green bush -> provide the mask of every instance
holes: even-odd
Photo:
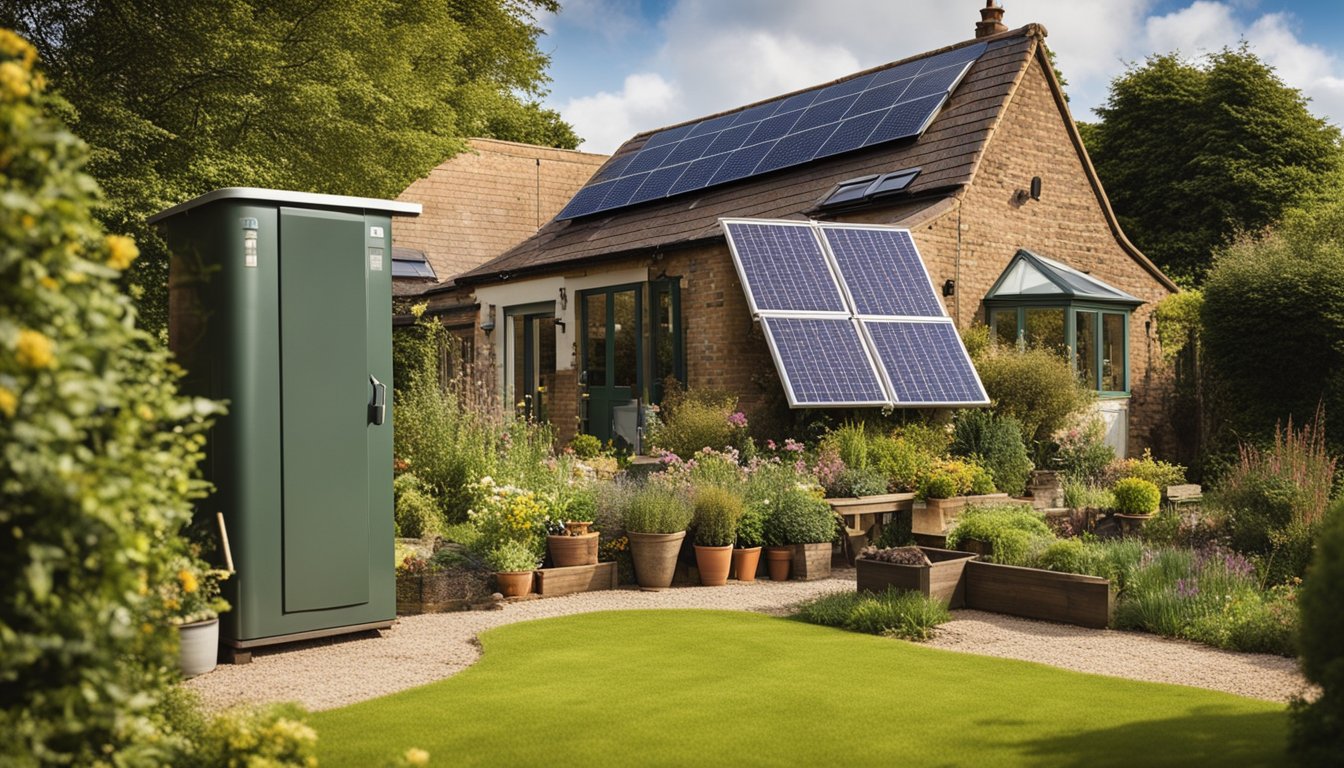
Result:
[[[968,490],[968,493],[972,495],[982,495],[993,494],[997,490],[994,477],[987,470],[982,467],[977,466],[971,478]]]
[[[913,421],[897,427],[891,431],[891,437],[910,443],[920,452],[936,459],[944,457],[948,452],[950,441],[950,435],[945,426],[921,421]]]
[[[1113,564],[1107,554],[1105,546],[1098,543],[1087,542],[1074,538],[1053,541],[1036,556],[1032,566],[1038,568],[1059,572],[1096,576],[1109,579],[1114,577]]]
[[[1109,485],[1121,479],[1133,477],[1149,481],[1163,491],[1170,486],[1184,484],[1186,480],[1186,468],[1180,465],[1154,459],[1150,449],[1145,449],[1143,456],[1114,462],[1106,469],[1104,481]]]
[[[873,594],[846,590],[823,595],[800,604],[794,617],[806,622],[856,631],[918,641],[930,638],[936,626],[951,619],[945,603],[928,598],[917,592],[890,590],[880,594]]]
[[[849,470],[863,470],[868,467],[869,459],[868,451],[870,437],[867,427],[861,422],[846,421],[838,428],[832,430],[823,436],[820,442],[820,449],[833,448]]]
[[[784,491],[775,499],[770,500],[764,528],[764,538],[766,546],[781,546],[795,544],[831,542],[835,538],[836,529],[835,516],[828,504],[808,491],[800,488],[793,488]]]
[[[441,535],[445,527],[440,509],[429,494],[423,483],[412,473],[406,472],[397,476],[393,483],[395,528],[397,537],[417,538]]]
[[[1242,445],[1238,463],[1231,468],[1210,495],[1209,504],[1226,514],[1232,548],[1254,557],[1268,583],[1278,583],[1303,574],[1309,561],[1314,533],[1325,513],[1331,492],[1336,461],[1327,452],[1323,431],[1316,423],[1295,431],[1291,423],[1277,431],[1273,442],[1265,449]]]
[[[575,456],[582,460],[592,459],[600,455],[602,451],[602,443],[598,438],[592,435],[584,434],[577,434],[570,440],[569,445]]]
[[[223,410],[211,402],[180,397],[176,386],[181,373],[162,344],[137,327],[132,301],[118,287],[139,251],[129,238],[105,235],[92,216],[102,197],[93,181],[79,169],[90,158],[86,147],[52,115],[70,113],[67,105],[45,94],[32,47],[12,33],[0,28],[0,242],[0,556],[0,755],[18,765],[171,765],[174,752],[191,749],[152,712],[176,677],[176,633],[168,626],[174,613],[167,600],[179,578],[174,563],[195,562],[181,533],[191,519],[194,501],[213,520],[198,467],[209,419]]]
[[[1070,418],[1084,409],[1095,399],[1095,395],[1080,383],[1067,360],[1055,353],[1039,348],[1022,351],[1000,347],[987,352],[975,360],[976,368],[997,413],[1014,418],[1020,423],[1024,438],[1040,444],[1048,444],[1053,434],[1066,426]]]
[[[1021,426],[1014,418],[979,409],[965,409],[957,415],[950,451],[955,455],[973,459],[988,470],[992,476],[994,485],[1004,492],[1014,495],[1022,495],[1034,466],[1023,440]]]
[[[931,469],[936,459],[941,456],[941,452],[935,453],[927,449],[927,440],[894,435],[876,437],[868,441],[869,468],[879,473],[885,479],[889,492],[911,492],[917,489],[921,480]]]
[[[1344,754],[1344,642],[1344,612],[1339,609],[1344,603],[1344,501],[1336,501],[1322,523],[1315,553],[1303,583],[1300,596],[1300,654],[1303,673],[1309,682],[1319,687],[1321,694],[1314,702],[1300,701],[1294,703],[1291,748],[1301,764],[1314,766],[1337,765],[1339,756]]]
[[[672,453],[684,460],[691,458],[704,447],[718,450],[739,446],[743,439],[742,430],[730,421],[736,405],[736,396],[724,393],[700,390],[688,390],[665,399],[658,422],[651,427],[648,437],[649,444],[654,449]]]
[[[624,529],[630,533],[670,534],[685,531],[693,518],[694,511],[690,500],[680,491],[650,482],[633,493],[628,502],[629,506],[624,514]]]
[[[876,467],[870,466],[863,469],[856,469],[848,467],[840,473],[830,490],[836,497],[854,497],[875,495],[886,493],[888,488],[888,479]]]
[[[693,497],[693,520],[695,543],[701,546],[720,547],[733,545],[736,540],[738,522],[743,513],[743,501],[737,493],[726,488],[711,485],[695,489]]]
[[[762,546],[764,535],[765,514],[760,504],[750,503],[744,505],[742,513],[738,520],[737,533],[735,545],[740,548],[752,548]]]
[[[922,478],[918,493],[922,499],[942,499],[971,494],[992,493],[994,489],[993,480],[984,470],[972,460],[947,459],[934,462],[928,473]]]
[[[162,701],[157,713],[168,735],[166,754],[161,755],[162,764],[182,768],[216,768],[224,766],[271,766],[275,768],[309,766],[315,765],[317,733],[305,723],[306,712],[295,704],[276,704],[258,707],[237,707],[212,715],[205,714],[197,694],[183,687],[173,687]]]
[[[493,570],[497,572],[516,572],[529,571],[535,569],[538,563],[537,553],[532,547],[521,541],[507,539],[501,541],[485,553],[485,562]]]
[[[940,470],[931,473],[924,480],[921,487],[921,495],[927,499],[945,499],[957,496],[960,489],[960,485],[955,475],[949,472]]]
[[[1014,565],[1030,565],[1034,549],[1047,547],[1055,538],[1053,533],[1040,514],[1019,505],[993,505],[969,508],[962,513],[956,525],[947,535],[947,547],[955,549],[968,539],[975,539],[989,543],[993,547],[989,560],[996,563]]]
[[[1116,504],[1115,496],[1110,490],[1092,485],[1066,477],[1063,482],[1064,505],[1071,509],[1082,509],[1089,508],[1103,510],[1109,510],[1114,508]]]
[[[1140,515],[1153,514],[1159,509],[1161,498],[1161,493],[1156,485],[1146,480],[1132,477],[1120,480],[1113,487],[1111,491],[1115,498],[1115,510],[1121,514]]]

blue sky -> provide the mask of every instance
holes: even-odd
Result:
[[[539,44],[551,57],[551,93],[545,101],[574,125],[588,151],[609,152],[634,133],[745,104],[971,37],[984,0],[562,0],[562,12],[538,19],[547,33]],[[1245,40],[1257,54],[1275,67],[1283,81],[1309,95],[1313,112],[1337,124],[1344,124],[1344,6],[1337,0],[1001,0],[1009,28],[1037,21],[1049,31],[1047,42],[1067,80],[1072,109],[1077,119],[1093,119],[1092,108],[1105,100],[1109,81],[1148,54],[1178,51],[1191,58]]]

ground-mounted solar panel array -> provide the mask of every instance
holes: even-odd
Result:
[[[650,136],[638,150],[612,160],[572,199],[556,218],[570,219],[681,194],[868,147],[921,135],[972,65],[985,52],[986,43],[977,43],[733,112],[664,130]]]
[[[951,319],[946,315],[908,230],[883,226],[772,220],[720,219],[753,316],[758,317],[792,407],[938,407],[986,405],[989,400]]]

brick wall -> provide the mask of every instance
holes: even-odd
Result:
[[[425,177],[411,184],[397,200],[421,203],[425,208],[419,217],[399,219],[394,230],[394,245],[423,250],[441,281],[486,262],[535,233],[540,226],[550,220],[587,181],[607,157],[602,155],[487,139],[472,139],[468,150],[439,165]]]

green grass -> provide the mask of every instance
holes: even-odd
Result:
[[[1086,675],[1028,663],[945,652],[898,641],[748,613],[660,610],[598,613],[509,625],[482,634],[483,660],[455,678],[313,716],[322,766],[377,766],[399,757],[409,746],[428,750],[433,765],[677,765],[718,763],[740,765],[895,764],[912,761],[922,765],[1161,766],[1282,764],[1288,722],[1284,706],[1204,690]]]

